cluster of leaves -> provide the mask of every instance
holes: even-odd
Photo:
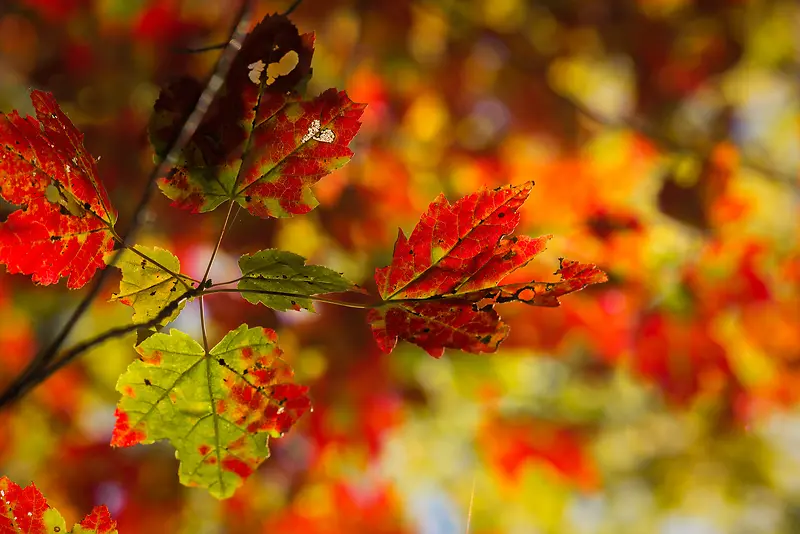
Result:
[[[596,266],[562,259],[555,282],[503,282],[543,250],[549,237],[511,236],[520,220],[520,208],[531,193],[533,182],[481,190],[450,204],[442,194],[428,208],[408,238],[399,232],[391,263],[374,274],[380,298],[371,297],[341,274],[288,251],[267,249],[240,257],[241,278],[218,284],[208,278],[216,248],[200,281],[182,273],[178,258],[166,249],[127,244],[115,231],[116,215],[81,136],[50,94],[34,90],[31,96],[37,117],[22,117],[16,112],[0,115],[0,166],[3,198],[20,207],[0,227],[0,260],[10,272],[28,274],[40,284],[53,284],[65,276],[69,288],[82,288],[107,261],[123,272],[119,291],[113,298],[133,308],[133,322],[145,339],[135,346],[139,356],[118,379],[119,400],[111,445],[121,447],[167,439],[176,449],[181,483],[205,488],[217,498],[228,498],[269,455],[268,439],[282,437],[310,407],[307,387],[296,384],[272,329],[241,325],[209,348],[204,321],[204,295],[237,291],[249,302],[278,310],[314,310],[313,301],[366,308],[375,339],[383,352],[392,352],[399,338],[416,344],[438,359],[447,347],[475,353],[494,352],[510,331],[494,307],[512,301],[537,306],[558,306],[558,298],[607,279]],[[266,16],[247,37],[224,79],[221,90],[168,175],[158,179],[158,185],[176,208],[202,214],[224,206],[229,210],[218,241],[222,242],[235,204],[259,218],[283,218],[307,213],[318,204],[310,187],[352,158],[349,145],[359,129],[365,105],[352,102],[345,92],[330,89],[310,98],[302,94],[311,73],[314,35],[300,34],[284,15]],[[157,100],[148,132],[158,160],[166,157],[204,89],[195,79],[183,78],[166,85]],[[160,332],[193,299],[199,299],[203,344],[176,329]],[[366,298],[370,302],[352,303],[347,298]]]
[[[57,510],[49,506],[45,498],[37,487],[33,484],[23,488],[4,476],[0,480],[0,531],[4,534],[24,533],[29,534],[49,534],[53,533],[76,534],[117,534],[116,522],[111,517],[107,508],[103,505],[97,506],[79,523],[74,526],[71,530],[67,530],[64,518]]]

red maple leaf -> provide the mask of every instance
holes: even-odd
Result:
[[[0,534],[49,534],[53,532],[66,532],[64,520],[60,513],[50,507],[40,490],[33,484],[23,488],[6,477],[0,477]],[[71,532],[89,534],[116,534],[117,523],[112,518],[107,508],[102,505],[94,508]]]
[[[391,352],[399,338],[415,343],[435,357],[440,357],[447,346],[471,352],[494,352],[510,330],[494,309],[494,304],[517,301],[540,306],[559,306],[558,297],[606,280],[606,275],[594,265],[562,260],[558,272],[562,279],[555,282],[534,282],[498,285],[511,273],[524,266],[543,250],[551,236],[532,238],[525,236],[505,237],[514,230],[520,219],[518,210],[530,193],[533,183],[528,182],[519,186],[506,186],[469,195],[451,205],[442,194],[432,203],[408,238],[400,231],[395,245],[392,264],[376,270],[375,279],[384,304],[368,312],[368,317],[376,340],[383,351]]]
[[[100,534],[108,534],[115,533],[117,528],[117,523],[113,520],[109,511],[105,505],[95,506],[89,515],[84,518],[79,524],[81,528],[88,530],[93,533]]]
[[[258,217],[285,217],[306,213],[318,205],[310,189],[322,177],[345,164],[352,155],[349,145],[360,126],[359,119],[365,107],[350,100],[345,93],[330,89],[310,100],[303,100],[295,89],[310,77],[314,38],[313,34],[299,34],[297,29],[285,16],[266,16],[247,37],[226,78],[219,98],[215,100],[195,134],[181,154],[181,159],[170,175],[159,180],[159,186],[176,207],[196,213],[210,211],[229,200],[234,200]],[[149,128],[151,143],[161,157],[200,95],[203,85],[196,80],[185,78],[168,85],[158,98]]]
[[[51,93],[34,90],[30,95],[38,118],[20,116],[16,111],[0,115],[0,195],[9,202],[22,206],[0,226],[0,262],[5,264],[9,273],[31,274],[33,281],[46,285],[56,283],[62,277],[68,277],[68,288],[80,288],[89,281],[97,269],[105,266],[102,256],[113,249],[113,227],[117,216],[97,175],[95,162],[83,145],[83,136],[61,110]]]

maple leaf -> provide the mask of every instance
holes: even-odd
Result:
[[[123,395],[116,410],[116,422],[111,441],[112,446],[126,446],[166,439],[175,447],[180,461],[179,475],[182,484],[209,488],[211,495],[226,499],[269,456],[268,437],[281,437],[310,406],[305,387],[292,383],[293,370],[282,359],[275,332],[265,328],[252,328],[242,325],[227,335],[209,352],[185,333],[172,329],[169,334],[155,334],[136,347],[141,359],[132,363],[117,383],[117,390]]]
[[[261,217],[287,217],[308,212],[318,204],[310,189],[320,178],[347,163],[352,155],[349,144],[357,132],[365,105],[352,102],[345,93],[330,89],[310,100],[304,100],[293,90],[309,76],[314,34],[301,35],[285,16],[266,16],[247,37],[225,80],[221,95],[213,104],[193,137],[182,152],[180,162],[170,175],[159,180],[159,187],[172,200],[174,206],[193,212],[209,212],[228,200],[234,200],[254,215]],[[202,85],[195,80],[181,79],[167,86],[159,95],[149,129],[151,141],[158,155],[163,157],[170,142],[202,91]]]
[[[291,309],[298,310],[304,308],[314,312],[312,299],[302,297],[328,293],[347,291],[354,288],[354,284],[343,277],[343,275],[326,267],[317,265],[306,265],[306,259],[294,253],[274,249],[270,249],[240,257],[239,264],[243,276],[238,285],[238,289],[243,290],[242,297],[254,304],[261,303],[273,309],[284,311]],[[253,293],[248,291],[264,291],[293,294],[291,295],[281,295],[261,293]]]
[[[505,237],[517,227],[520,216],[518,210],[528,197],[534,183],[528,182],[519,186],[505,186],[468,195],[451,205],[442,194],[433,201],[408,238],[400,229],[391,265],[376,270],[375,279],[384,305],[369,311],[367,318],[371,325],[375,339],[384,352],[392,352],[399,337],[416,344],[435,357],[440,357],[447,346],[477,353],[495,351],[508,334],[509,328],[493,308],[495,304],[517,301],[540,306],[559,306],[558,297],[607,280],[606,275],[595,266],[562,259],[558,273],[562,279],[555,282],[534,282],[499,285],[507,276],[528,263],[543,250],[551,236],[535,238],[524,236]]]
[[[45,285],[57,283],[61,277],[67,277],[68,288],[80,288],[89,281],[98,268],[104,267],[103,256],[113,248],[113,227],[117,216],[97,175],[95,161],[83,147],[83,136],[61,110],[51,93],[33,90],[31,98],[37,117],[21,117],[15,110],[9,114],[0,113],[0,195],[10,203],[23,206],[13,212],[0,227],[0,263],[6,264],[8,272],[30,274],[33,281]]]
[[[112,299],[132,307],[134,311],[132,318],[133,323],[144,323],[154,318],[169,304],[180,297],[187,288],[179,278],[167,272],[164,267],[176,274],[180,274],[180,262],[173,254],[163,248],[135,245],[135,249],[158,263],[145,259],[130,250],[122,250],[116,265],[122,272],[119,292],[113,295]],[[162,320],[160,324],[165,325],[178,316],[186,303],[181,302],[172,314]]]
[[[58,511],[49,506],[44,496],[34,484],[23,488],[4,476],[0,478],[0,534],[48,534],[61,532],[75,534],[117,534],[116,523],[105,506],[96,506],[88,516],[70,531],[66,530],[65,520]]]

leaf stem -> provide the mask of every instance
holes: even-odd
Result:
[[[209,286],[209,290],[211,288],[223,286],[231,284],[236,283],[246,278],[244,275],[229,281],[217,283],[214,283]]]
[[[202,294],[199,298],[199,308],[201,329],[204,349],[207,355],[209,351],[209,347],[206,329],[205,315],[204,306],[204,302]]]
[[[213,250],[207,266],[203,277],[200,283],[200,286],[204,286],[207,280],[215,258],[220,247],[229,223],[234,203],[231,199],[220,233],[220,234],[214,249]]]
[[[345,307],[359,309],[370,309],[380,307],[385,302],[373,303],[354,303],[325,297],[284,292],[253,289],[221,288],[207,290],[202,293],[205,295],[220,293],[249,293],[280,296],[301,299],[308,299],[319,302]]]

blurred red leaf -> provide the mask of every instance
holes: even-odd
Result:
[[[594,461],[585,447],[586,436],[582,436],[578,430],[572,428],[559,426],[548,422],[525,419],[493,418],[484,425],[479,435],[479,441],[490,462],[497,466],[502,474],[512,482],[518,481],[522,470],[528,463],[544,463],[549,465],[563,477],[585,490],[597,489],[599,485],[600,478]]]

